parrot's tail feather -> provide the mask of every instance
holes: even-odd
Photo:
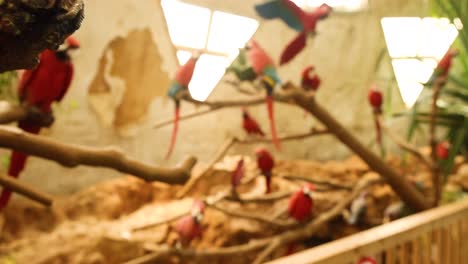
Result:
[[[382,148],[382,132],[381,125],[379,121],[378,114],[374,114],[374,120],[376,132],[376,141],[380,148]]]
[[[168,151],[165,158],[167,160],[169,160],[175,146],[177,134],[178,132],[178,126],[180,115],[180,107],[178,106],[176,106],[174,114],[173,127],[172,136],[171,134],[171,139]]]
[[[12,194],[10,190],[6,189],[3,189],[0,196],[0,211],[7,206],[8,202],[9,202],[11,195]]]
[[[265,174],[265,178],[266,190],[266,194],[272,193],[271,192],[271,174],[269,173],[267,174]]]
[[[270,124],[271,131],[273,144],[274,144],[277,150],[279,150],[281,149],[280,142],[277,136],[276,129],[275,121],[274,116],[274,108],[273,103],[274,105],[273,97],[269,95],[266,98],[267,107]]]
[[[305,31],[300,34],[292,41],[291,41],[283,51],[281,55],[280,61],[280,65],[284,65],[290,61],[305,48],[306,44],[307,37],[307,33]]]

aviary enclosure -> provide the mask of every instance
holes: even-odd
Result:
[[[239,95],[205,100],[194,99],[188,89],[203,49],[193,50],[190,58],[171,74],[169,80],[153,84],[140,80],[153,71],[145,57],[138,57],[123,67],[130,77],[133,67],[147,67],[144,73],[136,73],[138,84],[146,83],[148,91],[163,84],[173,116],[144,128],[150,133],[163,130],[167,140],[149,137],[141,148],[149,146],[163,157],[157,162],[131,155],[128,148],[69,143],[49,131],[67,115],[59,102],[70,97],[76,78],[92,79],[78,76],[81,72],[74,59],[91,55],[78,52],[94,42],[89,36],[80,38],[80,27],[90,12],[96,31],[106,28],[106,20],[98,20],[96,4],[80,0],[0,0],[0,81],[2,104],[0,115],[0,147],[7,149],[0,184],[3,188],[0,198],[1,215],[0,263],[262,263],[285,256],[413,214],[465,198],[468,187],[468,166],[466,162],[468,127],[468,32],[467,27],[459,27],[458,38],[439,61],[415,105],[408,111],[392,113],[384,106],[390,91],[371,81],[366,90],[356,90],[367,110],[365,122],[373,129],[371,139],[366,139],[340,121],[340,116],[329,112],[334,106],[323,104],[319,96],[327,80],[319,76],[321,61],[310,58],[312,62],[297,68],[289,67],[290,63],[301,58],[309,47],[321,37],[320,25],[335,16],[335,10],[325,3],[305,10],[288,0],[247,1],[249,6],[263,24],[279,23],[295,34],[279,54],[269,54],[265,46],[269,41],[252,38],[242,47],[221,81]],[[205,152],[201,143],[199,153],[184,153],[187,158],[172,166],[173,153],[187,142],[180,132],[203,133],[203,125],[191,126],[185,124],[215,113],[219,115],[238,115],[242,136],[228,135],[209,160],[200,160],[196,155]],[[66,193],[50,194],[42,188],[51,185],[47,177],[54,163],[43,163],[43,169],[28,172],[41,179],[34,184],[19,178],[33,157],[52,161],[72,171],[86,166],[112,169],[124,175]],[[281,152],[291,153],[290,143],[316,138],[319,145],[323,137],[334,138],[333,145],[341,145],[351,151],[347,158],[334,160],[286,159]],[[467,1],[440,1],[433,2],[434,13],[468,25]],[[287,118],[304,128],[301,133],[287,133],[277,124],[279,104],[300,110]],[[112,68],[101,64],[103,74],[92,81],[93,85],[102,81],[118,87],[122,80],[112,80]],[[407,137],[395,131],[388,121],[397,118],[407,120]],[[120,49],[131,53],[138,49],[115,43],[115,54]],[[373,256],[363,256],[359,263],[377,263]],[[108,52],[101,60],[118,62],[118,58]],[[284,79],[280,69],[289,66],[287,76],[295,76],[293,80]],[[414,138],[427,138],[424,143],[415,144]],[[125,19],[118,22],[118,27],[128,27]],[[137,33],[133,41],[145,41]],[[130,15],[133,9],[124,5]]]

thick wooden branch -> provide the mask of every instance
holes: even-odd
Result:
[[[81,146],[63,143],[37,135],[26,133],[18,129],[6,126],[0,126],[0,147],[12,149],[26,153],[35,156],[55,161],[64,166],[69,167],[75,167],[81,165],[112,168],[123,173],[127,173],[143,179],[147,181],[158,181],[171,184],[184,184],[190,177],[191,171],[196,162],[196,158],[192,157],[185,160],[182,165],[176,168],[165,168],[153,166],[125,156],[123,152],[115,148],[110,147],[104,148],[98,148]]]
[[[379,179],[377,178],[366,176],[357,183],[351,194],[343,199],[330,210],[320,215],[304,226],[302,225],[274,236],[266,238],[252,240],[245,244],[235,246],[213,249],[198,250],[187,248],[180,248],[165,246],[156,246],[151,249],[153,252],[139,258],[130,261],[125,264],[156,263],[159,258],[174,255],[186,259],[196,259],[210,257],[220,258],[221,257],[230,257],[244,255],[248,253],[266,249],[270,252],[281,246],[306,239],[318,232],[323,225],[333,219],[339,216],[344,209],[348,207],[351,203],[362,191]],[[262,263],[262,259],[256,259],[257,263]],[[261,254],[259,256],[269,255],[267,254]],[[268,246],[272,244],[274,246]]]
[[[431,205],[424,197],[408,180],[397,173],[394,169],[389,166],[380,158],[367,148],[324,109],[317,103],[314,97],[304,92],[290,84],[292,89],[296,91],[294,98],[295,103],[306,110],[311,113],[328,128],[330,132],[334,134],[339,140],[349,148],[363,160],[367,163],[370,168],[384,177],[401,199],[413,209],[419,211],[431,208]]]
[[[39,126],[47,127],[51,125],[54,121],[54,116],[50,113],[45,113],[36,108],[32,107],[27,107],[19,105],[16,105],[6,101],[0,101],[0,124],[6,124],[23,120],[27,120],[33,122]]]
[[[436,120],[438,113],[437,101],[440,95],[441,90],[443,86],[447,80],[447,77],[438,77],[434,82],[432,89],[433,92],[432,99],[431,111],[429,127],[429,143],[431,148],[432,172],[432,180],[434,191],[433,206],[437,206],[440,202],[442,190],[442,182],[440,168],[438,162],[437,153],[437,144],[436,131],[437,127]]]
[[[0,185],[12,191],[44,205],[48,206],[52,205],[53,201],[53,197],[50,195],[37,190],[27,185],[12,177],[6,176],[0,176]]]
[[[14,122],[25,119],[27,116],[28,112],[25,108],[18,105],[14,105],[6,101],[0,101],[0,124],[6,124]]]

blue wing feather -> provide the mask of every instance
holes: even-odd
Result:
[[[298,16],[290,9],[285,5],[284,0],[273,0],[263,4],[255,5],[255,9],[259,16],[265,19],[272,19],[279,18],[285,22],[288,26],[295,30],[299,32],[303,31],[304,29],[302,22]]]

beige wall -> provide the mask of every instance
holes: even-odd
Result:
[[[82,27],[76,35],[82,43],[82,50],[75,55],[76,75],[72,89],[66,97],[52,129],[43,133],[60,141],[93,146],[117,145],[133,156],[141,160],[162,164],[172,127],[155,130],[151,129],[151,124],[170,117],[172,113],[172,102],[157,96],[149,106],[149,112],[146,118],[138,120],[138,125],[121,127],[118,132],[114,126],[116,116],[114,110],[118,108],[127,88],[133,86],[125,83],[125,78],[108,69],[106,76],[106,90],[113,96],[105,95],[100,99],[95,97],[92,106],[88,93],[88,88],[95,78],[106,47],[117,37],[126,37],[130,31],[137,29],[147,29],[151,32],[162,61],[159,74],[166,72],[171,75],[177,67],[174,52],[168,37],[158,0],[101,0],[86,1],[86,18]],[[372,141],[373,131],[370,113],[366,100],[368,85],[375,80],[384,86],[393,85],[394,107],[402,109],[402,104],[394,83],[379,22],[381,15],[417,15],[424,12],[425,1],[383,0],[371,1],[370,9],[356,14],[335,14],[319,25],[319,37],[309,41],[307,50],[291,63],[279,70],[283,79],[297,81],[300,70],[310,63],[314,64],[323,80],[323,84],[318,95],[318,100],[367,144]],[[188,154],[194,154],[204,161],[208,160],[227,137],[234,135],[242,136],[239,110],[223,110],[216,113],[182,123],[177,145],[172,159],[168,165],[174,164]],[[74,169],[63,168],[55,163],[31,158],[22,178],[51,193],[71,193],[85,186],[120,174],[111,170],[82,167]],[[285,144],[282,152],[274,154],[282,158],[298,159],[307,158],[329,159],[343,157],[349,153],[330,136]],[[295,33],[278,21],[263,23],[257,33],[256,38],[271,54],[278,54],[284,45],[293,37]],[[310,117],[304,117],[304,111],[288,106],[276,107],[279,135],[305,131],[316,122]],[[219,6],[226,11],[255,16],[247,3],[255,1],[239,0],[222,1],[214,0],[190,0],[215,7]],[[166,88],[155,82],[153,86],[146,80],[138,93],[147,90],[148,94],[157,95]],[[252,112],[267,129],[265,106],[253,107]],[[234,94],[229,87],[218,87],[210,98],[219,99]],[[232,151],[250,153],[250,148],[239,148]],[[112,54],[114,60],[120,59],[119,54]],[[190,111],[184,103],[182,111]],[[100,114],[93,109],[100,105]],[[129,70],[138,65],[127,65]],[[384,59],[378,63],[381,52]],[[376,73],[376,64],[381,66]],[[135,42],[135,48],[142,47]],[[69,107],[76,103],[77,108]]]

